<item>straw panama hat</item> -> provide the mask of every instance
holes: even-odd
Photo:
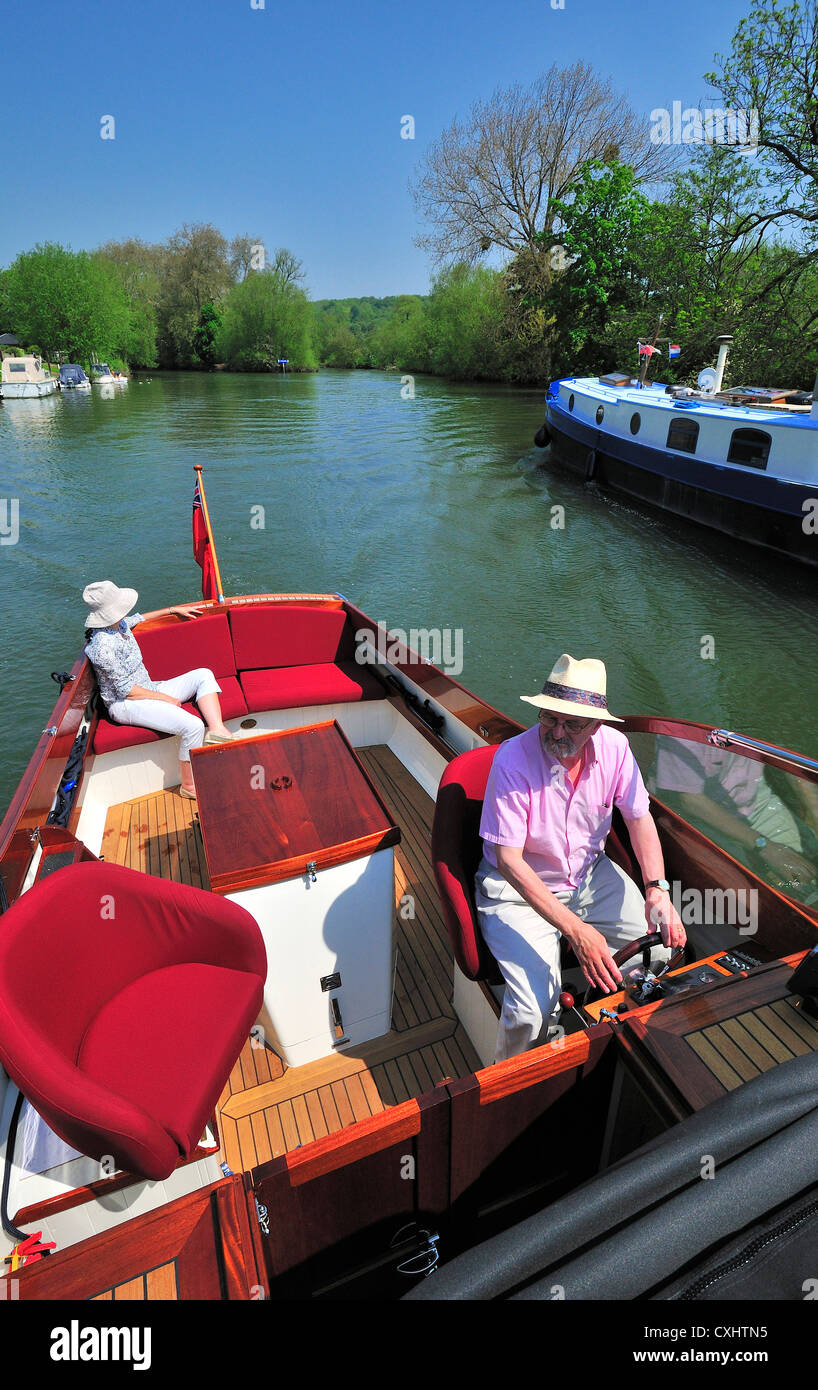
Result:
[[[519,697],[524,701],[537,707],[572,717],[582,717],[611,722],[624,722],[608,711],[606,700],[606,669],[602,660],[592,659],[577,660],[564,652],[555,664],[539,695]]]
[[[90,609],[85,621],[86,628],[105,628],[117,623],[133,610],[138,598],[137,590],[129,588],[119,588],[111,580],[92,582],[83,590],[83,599]]]

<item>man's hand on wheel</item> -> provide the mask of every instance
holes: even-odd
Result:
[[[647,891],[645,913],[649,933],[661,932],[661,938],[664,946],[673,950],[686,944],[686,931],[667,891],[659,888],[651,888]]]
[[[607,994],[617,991],[620,987],[622,979],[621,973],[613,961],[608,943],[604,935],[589,925],[583,923],[571,935],[569,940],[587,981]]]

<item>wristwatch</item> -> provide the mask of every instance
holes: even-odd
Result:
[[[668,880],[664,878],[652,880],[645,883],[645,887],[646,891],[653,887],[657,887],[666,892],[670,892],[670,884]]]

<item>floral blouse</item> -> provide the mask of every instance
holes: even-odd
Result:
[[[117,701],[125,699],[134,685],[153,690],[159,689],[159,684],[151,679],[144,665],[140,648],[130,629],[143,620],[141,614],[135,613],[124,619],[117,630],[97,629],[83,650],[95,668],[102,700],[108,706]]]

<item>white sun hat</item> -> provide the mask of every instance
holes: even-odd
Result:
[[[83,599],[91,611],[86,616],[85,627],[93,629],[109,627],[118,622],[134,609],[139,593],[132,588],[120,588],[111,581],[105,580],[91,583],[83,590]]]
[[[519,697],[524,701],[537,707],[567,716],[612,722],[624,722],[608,711],[606,696],[606,667],[600,659],[575,659],[565,652],[555,664],[539,695]]]

